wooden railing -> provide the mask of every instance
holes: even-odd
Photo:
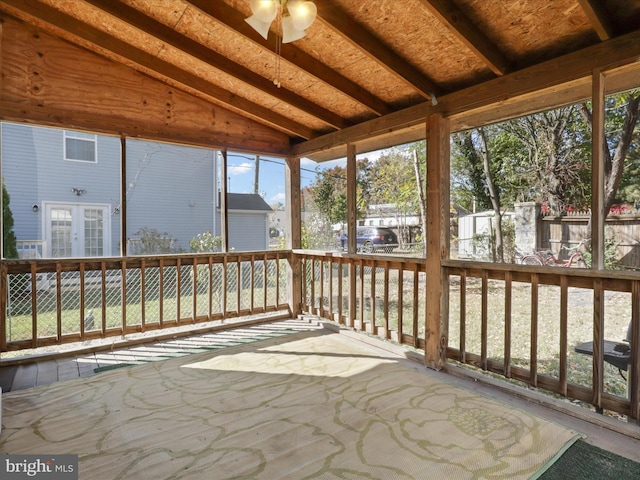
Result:
[[[566,397],[593,405],[599,411],[608,410],[637,420],[639,416],[638,377],[640,370],[640,356],[638,346],[640,313],[640,278],[637,274],[558,267],[531,267],[455,261],[443,261],[449,280],[449,337],[447,353],[448,358]],[[632,326],[628,371],[624,372],[605,360],[604,349],[605,339],[622,344],[630,322]],[[575,346],[592,341],[593,356],[575,352]]]
[[[0,351],[27,349],[133,333],[271,312],[291,313],[288,302],[286,267],[292,252],[273,251],[229,254],[192,254],[146,257],[63,259],[5,260],[0,263]]]
[[[287,284],[286,264],[300,265],[292,278],[300,278],[300,310],[424,351],[427,314],[425,260],[378,255],[354,255],[304,251],[273,251],[251,253],[84,259],[4,260],[0,270],[0,348],[4,351],[47,346],[271,312],[292,314],[288,300],[292,285]],[[446,260],[441,262],[446,281],[444,319],[447,358],[541,389],[634,419],[639,419],[640,325],[640,277],[637,273],[492,264]],[[605,340],[621,341],[625,336],[631,322],[631,347],[625,380],[613,365],[605,361]],[[593,341],[593,356],[575,352],[576,345]]]
[[[341,324],[416,348],[425,349],[425,327],[424,322],[426,311],[424,295],[425,269],[424,260],[418,259],[364,255],[331,254],[308,252],[296,254],[301,260],[302,292],[303,310],[337,322]]]
[[[632,321],[632,338],[638,339],[640,330],[640,275],[609,271],[597,272],[584,269],[536,267],[446,260],[442,262],[446,280],[445,297],[449,299],[445,320],[447,343],[446,354],[449,360],[473,366],[488,373],[523,382],[536,388],[589,404],[599,411],[607,410],[634,419],[639,419],[638,376],[640,369],[640,350],[631,341],[630,362],[625,373],[604,360],[604,339],[621,343]],[[419,349],[425,349],[425,322],[427,306],[425,300],[425,261],[418,259],[400,259],[396,257],[348,255],[305,252],[297,255],[301,260],[302,296],[303,310],[350,327]],[[585,342],[594,342],[593,356],[576,352],[574,347]]]

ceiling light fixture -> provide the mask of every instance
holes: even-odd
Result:
[[[273,83],[280,88],[280,51],[282,43],[289,43],[303,38],[306,34],[305,30],[313,24],[317,15],[317,7],[312,1],[304,0],[250,0],[250,7],[253,15],[244,20],[266,40],[273,22],[276,21],[276,77]]]
[[[312,1],[296,0],[250,0],[250,7],[253,15],[244,20],[264,38],[267,39],[271,24],[280,12],[280,23],[282,27],[282,43],[289,43],[302,38],[306,35],[305,30],[313,24],[317,14],[317,7]]]

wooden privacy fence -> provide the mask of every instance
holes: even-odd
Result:
[[[0,292],[0,351],[25,349],[128,334],[243,316],[272,312],[291,313],[287,299],[287,268],[291,251],[227,254],[190,254],[166,256],[86,259],[8,260],[2,262]]]
[[[540,205],[529,202],[516,205],[516,212],[505,212],[503,220],[510,219],[513,223],[516,250],[522,255],[530,254],[539,250],[551,250],[559,259],[566,260],[572,254],[568,249],[576,247],[584,239],[590,237],[588,226],[590,215],[589,211],[571,211],[559,216],[540,213]],[[613,211],[607,217],[605,225],[606,254],[609,261],[613,262],[615,257],[616,266],[631,270],[640,270],[640,214],[635,211]],[[490,242],[493,232],[495,219],[492,210],[459,217],[457,252],[457,259],[472,259],[478,261],[491,260],[491,249]]]
[[[640,270],[640,214],[609,214],[606,220],[605,227],[606,241],[610,247],[616,250],[615,255],[619,266],[628,269]],[[551,216],[546,216],[539,222],[541,234],[541,248],[551,248],[554,252],[559,252],[562,246],[571,248],[578,244],[582,239],[589,236],[588,227],[589,215],[582,212],[574,212],[559,217]],[[561,253],[566,257],[566,251]]]

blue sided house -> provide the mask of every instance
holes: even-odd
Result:
[[[19,124],[1,123],[2,175],[9,195],[19,253],[22,258],[43,258],[117,256],[121,251],[121,231],[126,224],[127,254],[163,253],[144,250],[151,244],[164,246],[166,252],[190,252],[190,239],[208,231],[217,236],[221,233],[220,188],[221,154],[215,150],[108,136],[75,131]],[[259,194],[228,193],[229,250],[241,251],[264,250],[269,249],[269,215],[273,211]],[[121,202],[121,188],[126,202]]]

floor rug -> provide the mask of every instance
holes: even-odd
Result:
[[[594,446],[580,439],[572,445],[552,466],[539,477],[542,480],[602,480],[606,479],[627,480],[635,480],[640,479],[640,464],[621,456]]]
[[[79,479],[289,479],[318,478],[327,479],[530,478],[577,438],[576,432],[448,384],[421,365],[341,334],[322,331],[301,333],[211,352],[108,371],[94,376],[9,393],[4,396],[0,453],[23,454],[79,454]]]

